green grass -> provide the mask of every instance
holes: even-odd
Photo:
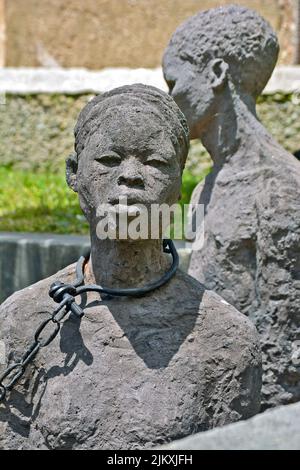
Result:
[[[0,231],[19,231],[38,232],[69,233],[86,234],[88,226],[80,210],[76,194],[71,191],[67,186],[63,174],[54,174],[25,172],[0,167]]]
[[[36,173],[28,171],[22,171],[0,166],[0,231],[33,232],[50,232],[60,234],[86,234],[88,230],[88,225],[83,216],[78,203],[77,195],[69,189],[65,181],[64,173],[57,174],[42,172]],[[200,175],[196,176],[186,170],[183,176],[182,199],[181,204],[188,204],[191,194],[198,181],[208,173],[207,169]]]

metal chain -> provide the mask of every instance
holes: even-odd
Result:
[[[178,255],[172,240],[163,240],[163,251],[172,255],[173,261],[171,268],[162,277],[156,281],[140,288],[118,289],[113,289],[95,285],[82,285],[84,282],[84,266],[89,258],[89,254],[80,257],[77,263],[76,270],[76,281],[72,284],[66,284],[58,281],[52,284],[49,291],[49,295],[55,302],[59,304],[50,317],[43,321],[34,333],[34,340],[23,355],[20,361],[14,363],[6,369],[0,377],[0,402],[6,400],[7,392],[11,391],[15,384],[24,374],[28,365],[32,362],[40,350],[52,343],[60,331],[63,319],[70,312],[78,318],[80,318],[84,315],[84,311],[75,301],[75,296],[91,291],[107,294],[110,296],[138,296],[143,295],[160,287],[170,280],[175,273],[179,263]],[[53,330],[44,339],[42,335],[49,323],[52,323]]]
[[[61,327],[62,321],[70,310],[69,299],[64,299],[54,311],[51,316],[42,322],[34,333],[34,340],[23,355],[20,361],[15,363],[8,367],[0,377],[0,402],[4,400],[9,390],[10,392],[16,383],[24,374],[28,365],[33,361],[40,349],[47,346],[55,339],[59,332]],[[48,324],[52,322],[53,330],[50,332],[43,339],[42,335]]]

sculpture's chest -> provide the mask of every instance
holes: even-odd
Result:
[[[210,229],[219,234],[224,238],[233,239],[238,230],[242,234],[243,232],[252,230],[257,228],[256,206],[258,197],[261,192],[259,189],[259,181],[242,181],[238,185],[233,179],[218,182],[213,189],[207,211],[206,222]]]
[[[35,401],[40,397],[38,414],[34,422],[50,448],[131,448],[154,444],[192,432],[199,422],[199,391],[197,369],[188,351],[190,342],[185,338],[189,333],[187,326],[178,331],[176,326],[166,323],[165,327],[154,322],[141,328],[129,326],[130,314],[124,307],[122,321],[117,322],[106,308],[99,308],[89,312],[89,319],[83,320],[79,329],[75,322],[66,323],[61,332],[59,351],[50,350],[44,353],[43,361],[45,366],[44,384],[40,386]],[[90,321],[94,314],[103,315],[106,321]]]

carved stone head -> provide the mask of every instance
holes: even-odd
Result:
[[[165,51],[163,59],[163,70],[171,95],[184,113],[187,118],[192,138],[196,137],[193,132],[193,128],[206,122],[217,110],[217,106],[220,95],[226,90],[237,94],[244,100],[255,100],[264,88],[271,75],[277,60],[279,49],[278,41],[275,33],[267,21],[254,11],[237,5],[231,5],[200,12],[183,23],[174,33]]]
[[[67,180],[70,187],[78,193],[81,207],[89,223],[94,226],[97,210],[100,204],[117,204],[120,198],[126,197],[129,204],[142,204],[148,206],[153,203],[161,204],[163,203],[172,204],[180,198],[181,177],[188,151],[189,143],[188,127],[185,118],[172,98],[165,93],[153,87],[137,84],[130,86],[124,86],[98,96],[91,100],[80,113],[75,129],[75,153],[67,161]]]

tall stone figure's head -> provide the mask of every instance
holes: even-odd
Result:
[[[261,93],[269,79],[277,61],[279,49],[278,41],[275,33],[267,21],[254,11],[240,6],[231,5],[200,12],[183,23],[174,33],[165,51],[163,59],[163,70],[171,95],[184,113],[189,123],[192,138],[198,137],[204,124],[213,114],[218,112],[218,103],[223,93],[237,94],[245,103],[255,102],[257,96]]]
[[[189,134],[186,119],[172,98],[165,93],[153,87],[137,84],[130,86],[124,86],[98,96],[91,100],[80,113],[75,129],[75,152],[67,161],[67,180],[70,187],[78,193],[81,207],[90,225],[95,225],[98,206],[106,204],[117,205],[121,198],[127,198],[128,205],[141,204],[148,206],[153,203],[162,204],[172,204],[180,198],[181,178],[189,146]]]

